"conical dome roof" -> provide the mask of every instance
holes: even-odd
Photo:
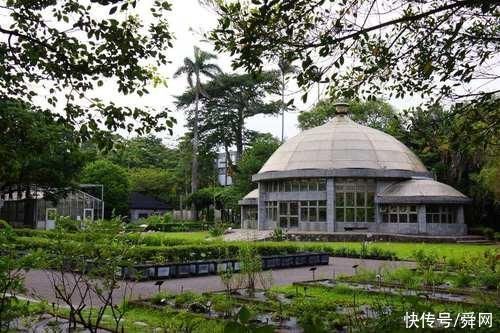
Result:
[[[365,169],[386,171],[395,170],[418,174],[426,174],[428,171],[418,157],[405,145],[393,137],[381,131],[358,124],[345,115],[338,115],[326,124],[304,131],[286,142],[272,155],[260,170],[259,174],[271,172],[283,172],[295,170],[330,170],[353,169]]]

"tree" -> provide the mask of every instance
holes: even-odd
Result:
[[[241,160],[237,165],[237,170],[234,176],[234,186],[240,195],[239,199],[255,188],[256,184],[251,181],[251,176],[257,173],[264,164],[280,145],[280,141],[269,134],[263,134],[255,138],[255,139],[249,146],[249,148],[244,153]]]
[[[281,106],[279,102],[265,100],[273,94],[279,93],[279,80],[276,72],[263,72],[256,74],[221,74],[211,81],[204,85],[205,95],[200,98],[203,104],[203,112],[199,117],[199,132],[204,144],[210,147],[223,146],[226,150],[234,144],[236,148],[236,164],[242,156],[244,146],[252,136],[251,132],[245,130],[245,119],[260,114],[274,115],[278,113]],[[196,102],[196,92],[193,88],[177,98],[179,106],[186,107]]]
[[[183,74],[186,74],[188,83],[191,88],[194,89],[195,95],[194,123],[193,128],[192,158],[191,193],[197,192],[198,187],[198,146],[199,142],[198,135],[199,103],[200,96],[205,93],[204,92],[201,81],[201,76],[203,75],[212,78],[218,73],[222,72],[218,66],[208,61],[217,57],[210,53],[203,51],[197,47],[194,47],[194,58],[192,59],[186,57],[184,60],[184,65],[178,68],[173,77],[177,77]],[[192,213],[193,219],[197,220],[197,214],[196,207],[193,203],[192,208]],[[193,77],[194,75],[195,82],[193,82]]]
[[[69,125],[57,121],[52,114],[40,110],[28,104],[12,100],[0,100],[0,156],[2,156],[2,163],[0,163],[0,189],[13,186],[20,188],[36,185],[41,188],[50,191],[73,186],[75,178],[83,166],[83,156],[79,148],[77,135]]]
[[[86,139],[93,135],[102,147],[109,145],[110,132],[118,129],[135,130],[140,134],[153,130],[171,129],[174,120],[165,111],[157,112],[149,108],[121,106],[114,101],[106,101],[91,97],[93,91],[108,83],[117,87],[116,92],[122,95],[136,94],[140,97],[148,93],[147,86],[160,84],[164,81],[158,76],[156,67],[167,64],[166,50],[171,47],[173,37],[168,28],[166,17],[171,8],[169,1],[154,1],[149,10],[136,9],[136,1],[120,0],[82,2],[73,0],[58,1],[6,1],[0,8],[2,19],[0,29],[0,99],[11,98],[32,101],[34,97],[47,95],[46,101],[52,110],[64,109],[65,113],[58,118],[72,127],[77,127],[81,136]],[[150,22],[145,26],[146,19]]]
[[[297,71],[297,67],[295,66],[289,61],[283,57],[280,57],[278,61],[278,66],[280,74],[281,105],[282,109],[282,119],[281,138],[281,142],[284,142],[284,124],[285,112],[287,111],[288,105],[285,101],[286,87],[289,79],[289,75],[294,73]]]
[[[154,168],[141,168],[139,169],[135,169],[129,170],[128,175],[130,182],[130,191],[144,193],[170,203],[176,206],[178,194],[182,194],[183,184],[174,176],[174,170]]]
[[[500,139],[500,118],[498,112],[500,100],[496,99],[481,103],[459,104],[447,109],[438,104],[428,108],[422,108],[403,114],[403,123],[407,124],[400,134],[399,139],[414,151],[438,180],[447,183],[460,190],[473,199],[473,203],[467,213],[466,220],[474,224],[487,224],[495,227],[500,206],[495,201],[494,191],[491,190],[495,180],[487,176],[498,158],[498,143]],[[489,184],[485,183],[486,179],[493,182]]]
[[[392,106],[386,102],[378,100],[372,101],[353,101],[349,102],[349,116],[355,121],[363,125],[375,128],[387,132],[394,135],[394,127],[402,126],[396,112]],[[300,113],[298,117],[299,127],[303,130],[322,125],[334,117],[336,112],[334,102],[328,100],[326,101],[321,101],[317,104],[309,111]]]
[[[123,168],[107,160],[98,160],[85,166],[81,173],[80,180],[83,183],[102,184],[104,188],[105,217],[110,218],[112,214],[126,216],[128,215],[129,180],[128,181],[127,173]]]
[[[104,156],[114,163],[126,168],[164,168],[169,169],[174,167],[177,161],[178,155],[177,150],[166,147],[163,143],[161,139],[152,135],[142,137],[136,137],[128,140],[120,139],[115,141],[115,148]]]
[[[344,0],[334,3],[321,0],[300,0],[296,1],[278,0],[274,1],[230,2],[216,1],[215,6],[219,14],[218,25],[210,35],[215,44],[216,50],[228,52],[236,57],[232,66],[252,71],[259,70],[264,66],[266,60],[271,61],[279,54],[289,61],[299,60],[302,69],[296,75],[299,86],[307,88],[315,82],[328,81],[332,98],[344,97],[351,98],[360,96],[372,99],[386,92],[392,97],[401,97],[419,94],[423,97],[432,96],[436,100],[444,98],[477,98],[488,97],[499,91],[497,85],[492,84],[478,88],[476,84],[500,79],[500,74],[494,68],[499,49],[500,18],[498,14],[498,0],[450,0],[414,1]]]

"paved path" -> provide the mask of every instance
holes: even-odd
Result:
[[[394,268],[403,266],[414,267],[415,264],[410,262],[374,260],[331,257],[329,265],[318,266],[315,273],[316,279],[331,278],[333,274],[337,275],[342,274],[352,275],[354,272],[353,265],[359,265],[358,269],[362,267],[368,269],[376,270],[383,267],[390,268]],[[161,285],[162,290],[174,293],[178,293],[182,291],[205,292],[222,290],[223,287],[218,276],[205,276],[201,277],[197,277],[167,280]],[[27,273],[25,283],[27,291],[26,295],[29,297],[48,300],[50,302],[57,302],[51,285],[50,272],[41,270],[32,270]],[[272,271],[273,285],[284,285],[312,279],[312,273],[309,266],[299,268],[283,269]],[[155,284],[155,280],[145,282],[129,282],[128,288],[132,290],[132,299],[142,299],[150,297],[158,292],[158,288]],[[124,282],[114,295],[115,302],[119,302],[123,297],[125,286]],[[79,300],[76,296],[73,302],[78,302]],[[94,302],[99,303],[96,299]]]

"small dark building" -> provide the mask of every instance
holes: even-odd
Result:
[[[130,220],[135,221],[142,218],[146,218],[151,215],[160,215],[165,213],[170,210],[170,206],[166,203],[158,199],[148,195],[138,192],[132,192],[129,197]]]

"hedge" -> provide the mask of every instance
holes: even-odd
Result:
[[[253,243],[241,242],[219,242],[196,244],[190,244],[167,246],[158,246],[136,245],[124,244],[124,246],[128,246],[130,258],[137,263],[143,263],[147,261],[160,262],[180,262],[197,260],[216,259],[228,259],[235,258],[242,246],[253,246],[261,256],[287,254],[302,252],[327,252],[333,256],[358,258],[362,257],[361,250],[351,248],[343,247],[330,246],[322,244],[312,244],[304,245],[291,242],[257,242]],[[56,243],[47,238],[35,237],[18,237],[17,245],[19,250],[25,250],[44,249],[48,251],[53,250]],[[64,241],[64,246],[70,254],[74,251],[75,247],[79,246],[81,251],[85,253],[90,253],[98,247],[100,243],[92,242],[77,242],[72,240]],[[369,247],[363,257],[369,259],[397,259],[395,252],[385,250],[375,247]]]

